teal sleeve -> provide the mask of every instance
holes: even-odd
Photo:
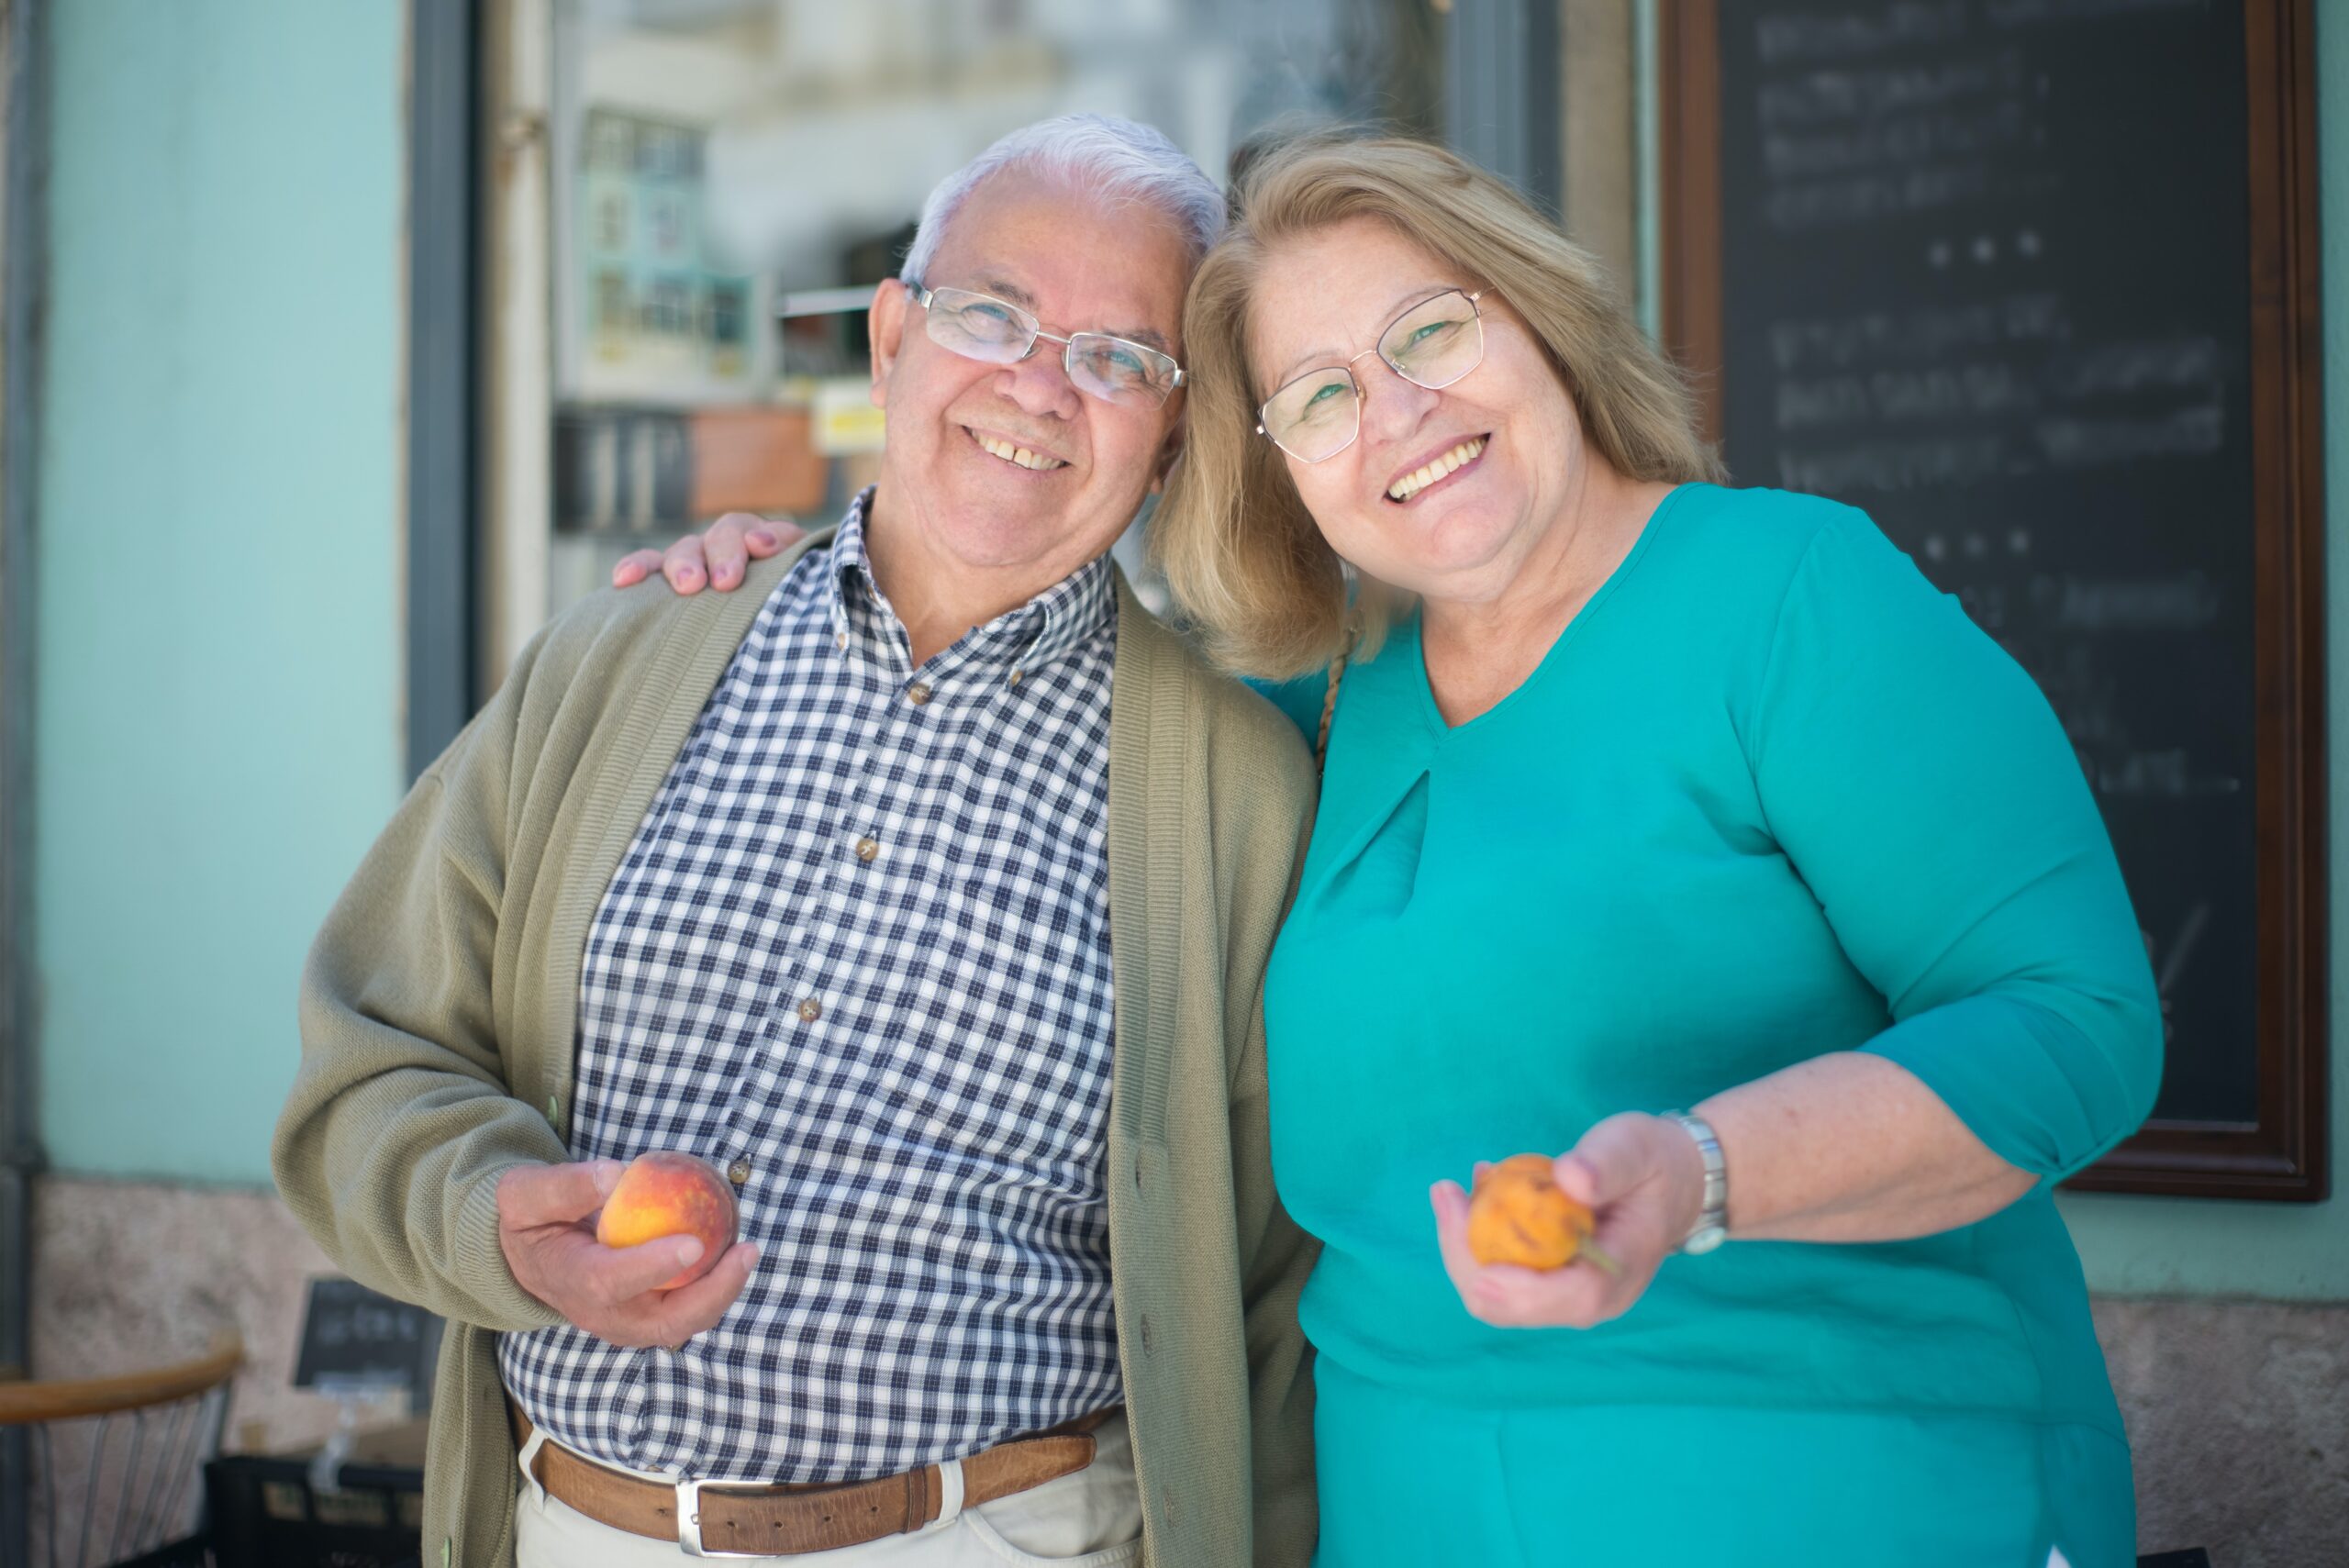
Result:
[[[1845,953],[1887,1000],[1894,1023],[1864,1048],[1914,1073],[1999,1157],[2052,1183],[2085,1166],[2138,1127],[2158,1089],[2163,1038],[2157,992],[2116,858],[2070,743],[2044,698],[2025,673],[1860,514],[1841,509],[1813,539],[1786,592],[1752,711],[1746,741],[1768,828],[1818,899]]]
[[[1326,669],[1285,682],[1272,682],[1251,678],[1245,683],[1273,702],[1300,728],[1309,748],[1316,742],[1328,686]]]

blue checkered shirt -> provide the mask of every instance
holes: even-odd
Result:
[[[748,1288],[719,1325],[678,1351],[618,1349],[569,1325],[501,1338],[504,1380],[534,1420],[568,1447],[619,1466],[716,1480],[809,1484],[897,1473],[1063,1422],[1121,1397],[1110,1288],[1105,1179],[1112,1048],[1112,983],[1107,895],[1108,745],[1117,603],[1106,557],[913,669],[907,634],[871,576],[861,496],[830,545],[803,557],[765,603],[648,811],[599,907],[583,958],[572,1153],[582,1160],[669,1149],[696,1152],[738,1178],[744,1236],[761,1249]]]

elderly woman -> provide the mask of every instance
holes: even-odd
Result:
[[[1263,677],[1314,675],[1282,691],[1299,720],[1328,730],[1323,796],[1306,867],[1266,984],[1275,1173],[1286,1203],[1326,1247],[1300,1308],[1318,1359],[1324,1562],[2030,1563],[2126,1563],[2133,1530],[2129,1459],[2074,1252],[2049,1189],[2137,1126],[2160,1074],[2159,1005],[2120,873],[2065,736],[2031,681],[1858,512],[1806,495],[1718,488],[1679,384],[1582,255],[1497,180],[1429,145],[1374,139],[1293,145],[1252,169],[1236,225],[1195,276],[1185,319],[1193,394],[1186,459],[1154,525],[1173,590],[1230,665]],[[1557,1152],[1557,1183],[1593,1208],[1619,1271],[1479,1266],[1465,1244],[1469,1168],[1521,1151]]]
[[[1264,679],[1326,752],[1321,811],[1266,993],[1275,1174],[1287,1207],[1326,1246],[1299,1310],[1318,1356],[1322,1564],[1656,1563],[2127,1564],[2133,1530],[2129,1453],[2053,1186],[2135,1128],[2159,1078],[2158,1002],[2119,870],[2065,737],[2032,683],[1856,510],[1793,494],[1720,488],[1681,386],[1586,258],[1497,179],[1416,141],[1296,142],[1250,168],[1231,232],[1203,263],[1186,306],[1189,445],[1152,528],[1175,597],[1231,668]],[[1468,1179],[1479,1163],[1530,1151],[1553,1157],[1556,1184],[1590,1207],[1616,1271],[1479,1264],[1467,1245]]]

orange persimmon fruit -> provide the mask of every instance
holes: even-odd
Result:
[[[1480,1263],[1507,1263],[1546,1272],[1563,1267],[1580,1257],[1609,1273],[1617,1271],[1613,1261],[1591,1240],[1596,1220],[1591,1210],[1564,1193],[1555,1183],[1553,1159],[1545,1155],[1526,1152],[1486,1167],[1475,1177],[1467,1224],[1470,1251]]]

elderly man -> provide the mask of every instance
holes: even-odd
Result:
[[[751,569],[747,594],[607,594],[557,620],[404,804],[322,929],[303,982],[303,1059],[273,1151],[279,1185],[303,1223],[354,1277],[448,1317],[428,1466],[425,1561],[447,1565],[650,1563],[727,1552],[839,1567],[1058,1560],[1206,1567],[1307,1561],[1313,1540],[1308,1372],[1294,1313],[1310,1250],[1272,1194],[1259,988],[1309,808],[1312,771],[1293,726],[1207,666],[1137,605],[1106,554],[1177,449],[1183,290],[1222,221],[1221,195],[1162,135],[1129,123],[1076,116],[1017,131],[937,190],[902,280],[880,285],[871,313],[874,397],[889,417],[883,476],[833,529]],[[661,1149],[704,1156],[735,1186],[744,1240],[710,1262],[690,1237],[607,1249],[590,1228],[625,1161]]]

